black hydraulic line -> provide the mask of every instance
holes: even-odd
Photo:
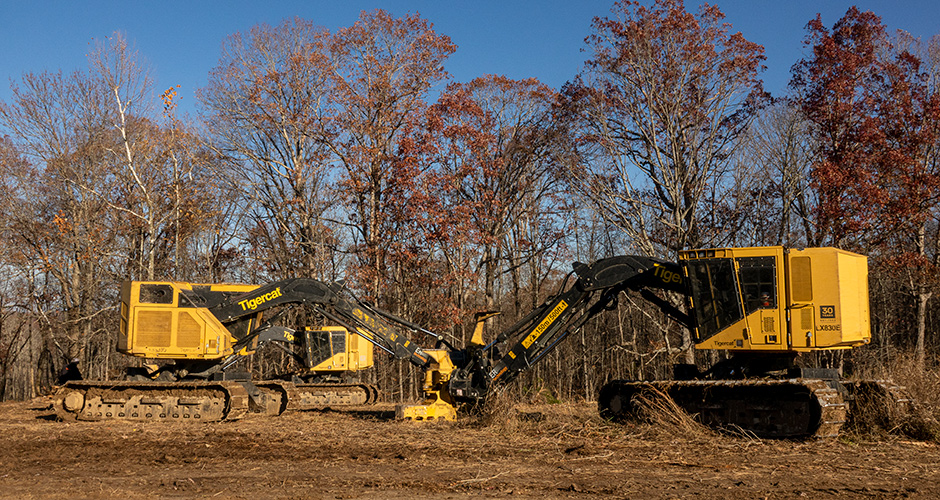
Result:
[[[668,302],[648,290],[649,289],[644,288],[640,290],[641,296],[658,307],[667,315],[684,326],[690,329],[694,327],[694,322],[691,316],[683,312]]]
[[[373,331],[367,328],[363,328],[374,337],[370,337],[362,333],[360,326],[351,324],[343,317],[334,314],[322,307],[313,307],[314,310],[339,325],[367,340],[387,353],[391,355],[395,355],[395,352],[389,347],[383,344],[384,338],[376,335]]]
[[[274,342],[273,345],[280,349],[288,355],[296,362],[302,366],[305,364],[304,358],[300,356],[290,349],[289,349],[279,342]]]
[[[359,308],[369,311],[375,315],[380,316],[388,320],[414,331],[425,334],[432,337],[436,340],[443,343],[453,350],[455,348],[443,338],[443,335],[426,329],[414,323],[386,311],[370,307],[360,300],[347,288],[343,288],[353,299],[357,304]]]

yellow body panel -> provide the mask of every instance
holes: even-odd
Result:
[[[255,289],[258,285],[217,284],[209,285],[197,285],[179,282],[147,282],[130,281],[122,283],[121,298],[121,319],[118,349],[122,353],[139,357],[162,359],[219,359],[232,354],[232,345],[235,340],[230,332],[206,307],[180,306],[180,290],[192,290],[192,286],[205,286],[214,291],[242,293]]]
[[[686,270],[686,278],[695,281],[691,274],[712,276],[720,274],[717,269],[734,270],[734,280],[715,287],[715,302],[731,303],[731,295],[723,294],[725,288],[738,299],[737,309],[713,314],[725,318],[703,327],[701,318],[695,332],[697,349],[718,349],[736,351],[803,351],[844,349],[866,344],[870,339],[867,269],[867,257],[833,248],[787,249],[783,247],[752,247],[699,250],[680,252],[680,260]],[[707,318],[713,307],[704,297],[697,304],[693,293],[692,308],[705,308]],[[698,271],[689,271],[697,266]]]
[[[870,321],[868,293],[868,271],[867,260],[864,256],[831,248],[802,249],[790,251],[791,273],[790,307],[794,311],[793,340],[794,348],[821,349],[850,348],[870,342]],[[805,277],[808,273],[811,283],[805,283]],[[803,309],[809,309],[813,313],[804,313]]]

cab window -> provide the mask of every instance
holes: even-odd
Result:
[[[693,310],[699,334],[704,339],[710,337],[743,318],[742,307],[738,290],[733,263],[732,259],[703,259],[687,261],[686,267],[690,282],[693,305]]]
[[[771,309],[777,307],[776,270],[776,260],[772,255],[763,257],[744,257],[736,259],[739,269],[741,290],[744,297],[745,314],[749,314],[760,309]]]

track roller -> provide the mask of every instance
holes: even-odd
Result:
[[[293,385],[288,409],[297,410],[315,409],[333,406],[352,406],[373,404],[377,401],[379,393],[378,389],[370,384],[348,383],[298,383]]]

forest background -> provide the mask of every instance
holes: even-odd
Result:
[[[61,367],[77,358],[87,379],[117,379],[135,361],[116,352],[120,282],[128,279],[263,283],[296,275],[345,283],[361,297],[465,345],[477,310],[501,310],[488,331],[501,331],[557,291],[572,263],[627,253],[673,259],[680,249],[725,246],[834,246],[869,255],[873,342],[865,348],[812,360],[852,371],[886,371],[899,364],[935,372],[940,348],[936,299],[940,243],[940,164],[940,37],[924,40],[887,27],[875,13],[852,8],[831,27],[809,17],[805,32],[806,57],[794,63],[787,92],[775,97],[762,88],[764,49],[725,23],[719,7],[703,5],[690,13],[680,0],[660,0],[648,6],[622,1],[592,23],[583,69],[558,89],[530,79],[485,75],[462,83],[449,78],[446,61],[459,47],[419,14],[396,17],[383,10],[365,11],[353,25],[330,31],[300,17],[228,36],[206,86],[198,90],[199,114],[178,113],[178,87],[157,89],[145,57],[122,32],[93,44],[86,70],[28,73],[10,84],[11,98],[0,103],[0,399],[26,399],[48,391]],[[615,309],[588,323],[526,375],[515,390],[590,400],[610,378],[666,377],[675,360],[714,362],[717,355],[693,351],[688,334],[632,296],[623,296]],[[412,366],[379,356],[378,368],[367,375],[394,401],[415,399],[419,387]],[[282,352],[262,349],[248,365],[261,376],[288,365]]]

